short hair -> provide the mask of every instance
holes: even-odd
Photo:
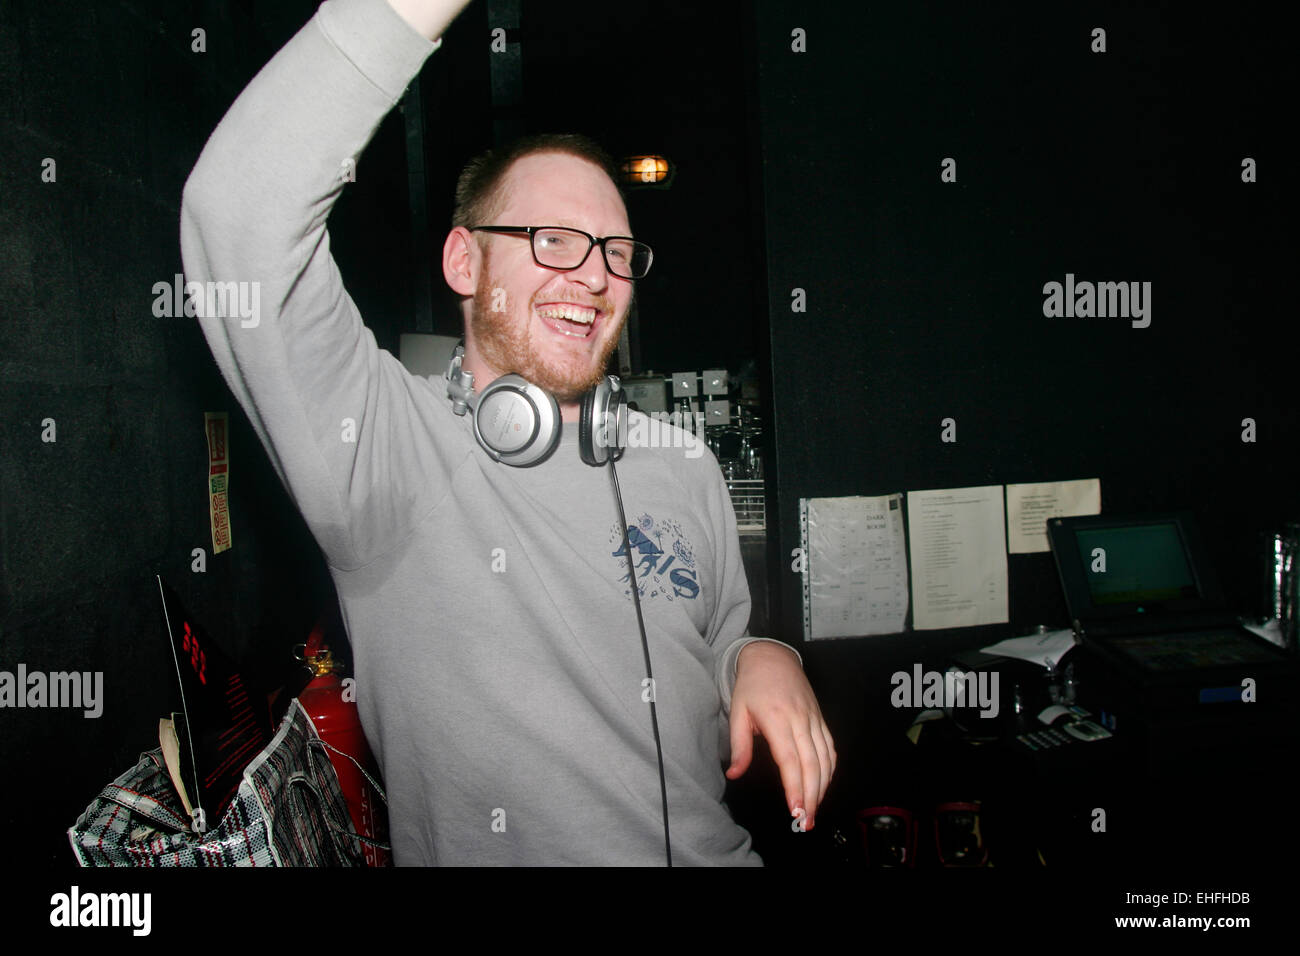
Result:
[[[627,205],[618,180],[618,169],[611,156],[595,141],[583,134],[538,134],[519,139],[505,146],[489,150],[470,160],[459,175],[451,226],[467,227],[488,224],[504,203],[502,185],[505,175],[516,161],[526,156],[539,153],[563,153],[589,161],[606,173]]]

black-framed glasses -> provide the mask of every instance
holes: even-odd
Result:
[[[613,275],[629,279],[641,279],[648,273],[653,260],[653,252],[648,245],[630,237],[614,236],[599,238],[578,229],[554,226],[536,227],[537,226],[469,226],[469,231],[484,231],[509,234],[527,234],[530,238],[533,257],[539,266],[567,271],[579,268],[586,262],[592,248],[599,244],[608,270]]]

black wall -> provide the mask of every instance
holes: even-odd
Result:
[[[1211,36],[1170,4],[1131,12],[1121,6],[1016,15],[927,4],[792,15],[764,2],[758,28],[780,542],[783,634],[800,635],[797,576],[790,572],[799,498],[1100,477],[1104,512],[1184,508],[1196,511],[1220,559],[1225,588],[1241,610],[1255,609],[1255,533],[1298,515],[1291,464],[1298,435],[1287,349],[1294,344],[1287,289],[1294,271],[1296,194],[1282,117],[1295,91],[1296,69],[1280,32],[1246,14],[1217,25]],[[1045,318],[1043,286],[1070,274],[1092,281],[1151,281],[1151,325],[1138,329],[1122,318]],[[1066,622],[1049,555],[1010,557],[1011,626]],[[923,644],[996,638],[988,633],[911,634]],[[1106,28],[1108,53],[1090,53],[1091,30]],[[807,53],[790,52],[794,27],[807,30]],[[1244,157],[1257,161],[1259,182],[1242,183]],[[945,157],[956,159],[957,182],[940,182]],[[956,419],[956,443],[940,441],[944,418]],[[795,287],[806,291],[807,313],[790,310]],[[1256,421],[1257,441],[1242,442],[1244,418]]]
[[[157,719],[176,707],[174,673],[154,573],[174,584],[197,619],[251,666],[254,678],[276,687],[287,673],[288,649],[336,599],[318,551],[216,368],[193,320],[155,316],[153,286],[180,272],[179,207],[182,186],[211,130],[242,87],[315,8],[312,3],[91,5],[14,2],[0,7],[0,196],[0,634],[0,670],[103,671],[103,716],[88,719],[78,710],[0,710],[0,760],[6,783],[0,801],[5,863],[67,867],[75,861],[64,833],[95,794],[157,742]],[[206,491],[205,411],[230,414],[232,550],[213,556]],[[191,30],[206,29],[206,53],[192,50]],[[196,547],[206,551],[206,571],[191,570]],[[45,158],[55,160],[53,182],[42,181]],[[54,420],[54,441],[43,441],[46,419]]]
[[[1258,609],[1256,536],[1300,515],[1295,488],[1294,322],[1289,290],[1295,271],[1296,190],[1287,120],[1298,83],[1285,29],[1249,7],[1209,23],[1175,4],[968,5],[923,3],[800,7],[762,0],[756,17],[776,465],[773,563],[779,637],[802,637],[799,578],[791,569],[800,498],[1099,477],[1104,513],[1191,508],[1207,534],[1230,600],[1241,612]],[[983,646],[1037,624],[1066,626],[1066,612],[1049,553],[1009,556],[1010,624],[805,644],[803,652],[843,752],[862,757],[901,729],[888,704],[891,671],[915,661],[938,667],[952,650]],[[1045,318],[1043,284],[1079,280],[1152,282],[1151,325],[1139,329],[1123,318]],[[941,420],[955,418],[957,442],[941,442]],[[957,182],[941,182],[941,162],[956,159]],[[1258,182],[1242,182],[1245,157],[1257,162]],[[1095,27],[1106,30],[1106,53],[1091,52]],[[807,312],[790,309],[795,288],[806,291]],[[806,31],[806,53],[792,51],[794,29]],[[1256,422],[1257,441],[1241,440],[1246,417]]]
[[[760,206],[754,174],[754,94],[748,62],[752,13],[744,3],[625,5],[613,7],[601,0],[567,0],[560,6],[521,4],[519,29],[507,31],[507,50],[491,53],[492,17],[487,3],[471,5],[453,27],[454,38],[428,61],[421,75],[425,120],[436,330],[444,334],[460,334],[458,303],[441,278],[441,247],[450,221],[456,175],[467,160],[494,145],[494,121],[519,133],[580,132],[592,137],[616,158],[650,153],[668,156],[677,171],[668,189],[631,189],[625,195],[632,227],[656,252],[652,272],[637,287],[639,362],[635,371],[728,368],[734,371],[764,354],[762,264],[753,247],[753,218]],[[509,83],[493,102],[491,59],[518,57],[521,90],[515,103]]]

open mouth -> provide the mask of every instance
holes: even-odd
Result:
[[[534,309],[542,323],[555,332],[570,338],[586,339],[592,336],[604,313],[599,309],[570,302],[556,302],[539,305]]]

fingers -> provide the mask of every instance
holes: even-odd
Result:
[[[832,766],[831,749],[827,742],[823,723],[819,717],[813,717],[810,722],[810,735],[817,754],[820,777],[820,788],[816,797],[818,805],[823,801],[833,772]]]
[[[805,830],[812,830],[815,824],[815,815],[822,790],[822,776],[820,759],[813,736],[811,723],[805,726],[796,728],[795,738],[797,743],[802,773],[802,785],[805,805],[808,815]]]
[[[811,725],[791,722],[783,725],[778,734],[766,735],[774,759],[779,769],[786,796],[787,804],[793,816],[799,818],[803,810],[802,830],[812,829],[821,790],[820,764],[811,732]]]
[[[806,723],[792,722],[782,736],[768,738],[774,759],[780,771],[788,805],[793,816],[798,817],[800,809],[804,811],[805,831],[814,829],[817,809],[824,799],[835,769],[837,757],[829,730],[818,713],[807,716]]]
[[[825,742],[827,746],[830,760],[830,770],[829,777],[833,778],[837,765],[837,753],[835,749],[833,737],[828,727],[823,720],[821,724],[821,728]]]
[[[725,775],[730,779],[736,779],[744,774],[752,761],[754,730],[746,712],[743,707],[731,713],[730,728],[731,750],[732,756],[730,765]]]

